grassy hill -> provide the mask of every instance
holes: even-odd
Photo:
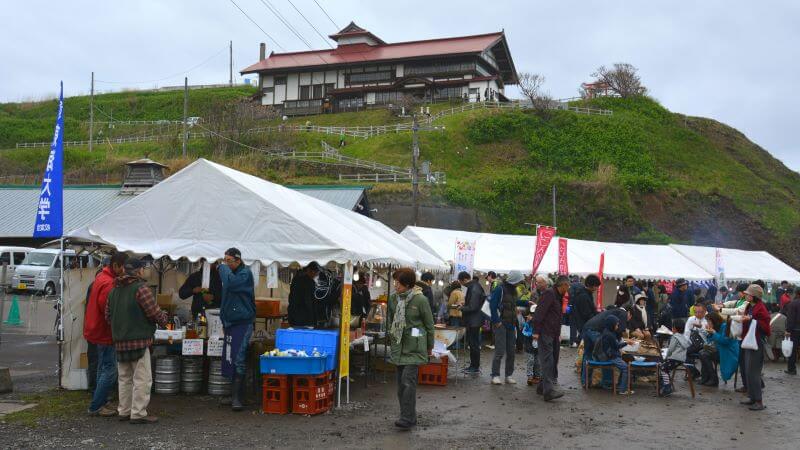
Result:
[[[528,223],[551,223],[551,189],[555,184],[558,194],[558,227],[564,235],[579,238],[650,243],[678,242],[768,250],[795,266],[800,266],[800,174],[792,171],[734,129],[710,119],[690,117],[670,112],[649,98],[624,99],[608,98],[592,100],[591,106],[614,110],[613,116],[592,116],[557,110],[544,115],[532,112],[475,110],[446,117],[436,123],[447,129],[420,133],[421,157],[448,174],[446,186],[425,187],[425,201],[477,209],[488,231],[530,234]],[[170,142],[104,146],[91,154],[85,149],[68,149],[65,161],[69,170],[102,180],[102,173],[117,171],[123,161],[147,155],[178,169],[200,155],[275,181],[287,183],[331,183],[330,173],[312,166],[269,160],[264,155],[220,139],[191,141],[189,161],[178,157],[180,144],[176,139]],[[342,153],[384,163],[410,166],[410,134],[393,134],[364,139],[350,138]],[[161,93],[145,99],[136,94],[113,94],[114,117],[180,118],[180,93]],[[0,142],[9,143],[14,132],[7,124],[31,120],[46,122],[33,140],[49,140],[54,105],[0,105]],[[323,138],[334,145],[338,137],[311,133],[279,133],[235,137],[251,146],[276,146],[317,150]],[[308,120],[317,125],[374,125],[404,121],[383,110],[291,119],[299,124]],[[0,150],[0,174],[38,173],[47,149]],[[251,94],[243,90],[224,90],[204,92],[205,102],[196,101],[192,115],[206,115],[200,105],[215,105]],[[371,195],[408,202],[408,185],[379,185]],[[64,106],[82,112],[81,97]]]

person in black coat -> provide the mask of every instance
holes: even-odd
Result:
[[[481,310],[486,297],[486,295],[479,281],[473,280],[471,276],[468,272],[460,272],[458,276],[458,280],[462,285],[467,287],[464,304],[461,308],[462,316],[462,322],[466,329],[466,337],[470,355],[470,364],[466,371],[467,373],[476,374],[480,372],[480,330],[483,320],[483,314]]]
[[[582,331],[585,324],[593,317],[597,314],[595,305],[593,295],[598,289],[601,283],[597,275],[591,274],[586,277],[583,286],[578,287],[573,291],[575,296],[570,298],[571,306],[570,319],[571,323],[578,331],[579,335],[577,340],[581,340]]]
[[[371,298],[369,289],[366,283],[366,275],[363,273],[359,273],[358,280],[353,282],[353,287],[351,305],[351,316],[358,316],[363,319],[366,318],[369,313],[371,306]]]
[[[317,319],[315,311],[315,297],[316,285],[315,278],[320,274],[320,268],[317,262],[312,262],[299,272],[293,278],[290,285],[290,291],[288,299],[288,321],[291,326],[299,326],[312,327],[316,325]]]
[[[194,320],[198,314],[204,314],[206,309],[211,309],[220,308],[222,293],[222,286],[216,263],[212,263],[210,269],[209,287],[207,292],[203,292],[202,285],[202,268],[190,275],[179,289],[178,295],[182,299],[186,299],[192,297],[191,313]]]

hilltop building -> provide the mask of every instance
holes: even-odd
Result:
[[[400,103],[403,96],[409,95],[423,101],[435,101],[455,98],[469,101],[492,100],[505,101],[504,89],[506,85],[517,83],[518,79],[504,31],[487,34],[393,43],[388,43],[352,22],[347,27],[329,37],[336,42],[336,47],[332,49],[285,53],[270,53],[267,58],[265,44],[261,44],[259,61],[241,71],[242,74],[258,74],[261,103],[279,108],[287,115],[356,110],[368,107]]]

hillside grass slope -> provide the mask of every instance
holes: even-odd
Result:
[[[474,110],[446,117],[435,122],[445,130],[420,132],[421,159],[431,161],[433,170],[447,172],[447,185],[425,186],[426,201],[477,209],[488,231],[507,233],[532,233],[532,228],[524,223],[552,223],[551,190],[556,187],[559,232],[573,238],[650,243],[677,242],[767,250],[798,268],[800,259],[800,176],[734,129],[711,119],[689,117],[668,111],[652,99],[643,97],[630,99],[606,98],[592,100],[588,105],[613,110],[612,116],[593,116],[564,111],[539,112],[515,110]],[[120,173],[119,167],[126,161],[145,156],[163,161],[175,171],[201,156],[282,183],[334,183],[337,169],[271,159],[262,153],[223,139],[191,140],[189,159],[180,158],[180,143],[177,139],[167,142],[101,146],[92,153],[78,147],[66,151],[67,170],[101,182],[103,173]],[[0,105],[0,143],[23,137],[44,141],[51,132],[54,104]],[[387,164],[410,166],[411,134],[388,134],[367,139],[349,138],[341,153]],[[113,108],[115,117],[135,119],[181,117],[181,96],[138,96],[124,93],[97,102]],[[339,136],[304,132],[249,135],[230,135],[247,146],[319,150],[322,139],[335,146]],[[291,123],[311,122],[316,125],[365,126],[409,121],[381,109],[363,112],[292,118]],[[48,149],[19,149],[0,152],[0,174],[39,173]],[[253,91],[225,90],[205,92],[190,114],[202,116],[214,105],[247,97]],[[379,185],[372,192],[408,202],[408,185]],[[84,97],[66,103],[66,109],[80,112],[71,120],[83,121]],[[8,130],[14,123],[29,123],[32,131]],[[434,112],[445,105],[433,105]]]

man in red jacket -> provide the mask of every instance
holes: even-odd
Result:
[[[556,379],[560,338],[562,311],[561,301],[569,288],[569,279],[564,276],[559,276],[552,289],[548,289],[542,296],[534,313],[533,322],[534,333],[532,337],[534,341],[538,341],[539,357],[542,374],[542,380],[537,388],[537,393],[542,394],[546,402],[562,397],[564,393],[553,388]]]
[[[124,252],[117,252],[112,256],[110,264],[104,268],[96,277],[91,289],[84,319],[84,337],[89,343],[97,345],[97,371],[96,386],[88,412],[93,416],[111,417],[117,414],[117,410],[106,406],[109,392],[117,378],[117,366],[110,325],[105,318],[105,311],[109,293],[113,289],[115,278],[123,274],[123,266],[128,257]]]

